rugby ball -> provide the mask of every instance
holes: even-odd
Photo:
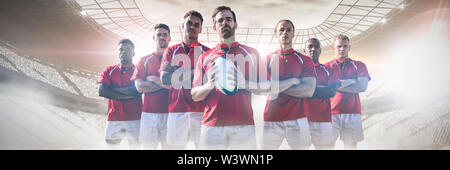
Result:
[[[214,65],[218,66],[217,71],[215,75],[215,80],[214,84],[216,89],[217,89],[221,92],[226,95],[233,95],[237,90],[237,80],[235,72],[236,71],[236,67],[233,62],[232,62],[224,57],[219,57],[214,60]]]

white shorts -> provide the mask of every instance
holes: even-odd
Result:
[[[262,137],[263,141],[262,142],[262,149],[267,150],[274,149],[278,149],[282,142],[285,137],[287,142],[291,148],[296,150],[301,149],[308,149],[311,144],[311,139],[307,117],[294,120],[275,122],[264,121]]]
[[[167,123],[167,141],[169,145],[180,147],[184,147],[190,141],[197,145],[199,141],[201,128],[201,121],[203,116],[203,112],[185,112],[181,113],[169,113]]]
[[[208,126],[202,125],[201,128],[200,145],[200,149],[207,150],[224,150],[228,149],[233,150],[256,150],[257,148],[256,144],[255,127],[254,125],[230,126]]]
[[[361,114],[333,114],[332,117],[333,137],[335,142],[340,135],[340,140],[344,141],[345,142],[358,142],[363,140],[364,139],[363,134],[362,122],[361,118]]]
[[[167,120],[168,114],[164,113],[152,113],[142,112],[141,119],[141,126],[140,134],[139,138],[141,143],[145,149],[157,149],[158,145],[160,141],[164,150],[167,143],[166,137],[167,133]]]
[[[332,123],[330,122],[309,122],[309,124],[311,135],[311,139],[313,144],[318,145],[328,145],[334,143],[333,130]]]
[[[128,138],[129,143],[137,143],[138,141],[139,134],[140,128],[139,130],[140,124],[140,120],[135,120],[133,121],[107,121],[105,132],[105,139],[106,143],[111,144],[119,144],[124,137]]]

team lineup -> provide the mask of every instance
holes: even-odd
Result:
[[[280,47],[272,53],[261,56],[256,49],[235,41],[235,31],[238,26],[236,13],[228,6],[219,6],[212,12],[213,28],[220,39],[216,46],[209,48],[197,41],[202,30],[203,18],[199,12],[191,10],[185,13],[182,28],[184,33],[182,42],[168,47],[171,38],[169,25],[158,24],[153,27],[153,39],[156,51],[141,58],[135,66],[132,62],[134,51],[134,44],[130,39],[124,39],[119,42],[119,64],[109,67],[104,70],[98,83],[99,96],[109,99],[105,135],[105,142],[110,146],[115,147],[126,137],[131,149],[158,149],[159,143],[163,150],[177,150],[186,149],[188,142],[194,142],[195,149],[210,150],[236,149],[253,150],[258,148],[252,106],[252,94],[268,96],[264,110],[261,148],[265,150],[279,149],[284,139],[292,150],[308,149],[312,144],[315,149],[333,149],[338,138],[343,141],[345,149],[356,149],[358,143],[364,139],[361,115],[361,105],[358,93],[365,91],[371,78],[364,63],[349,58],[350,38],[344,35],[336,36],[332,45],[334,56],[333,60],[323,64],[319,62],[321,51],[321,42],[315,38],[308,39],[303,54],[294,50],[292,46],[295,32],[294,22],[284,19],[275,24],[274,35]]]

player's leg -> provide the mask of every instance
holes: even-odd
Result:
[[[344,143],[344,148],[347,149],[356,149],[357,145],[358,142],[363,140],[363,130],[362,125],[361,114],[343,114],[344,125],[342,129],[341,138],[341,139]]]
[[[189,115],[189,136],[190,140],[194,143],[195,147],[195,149],[199,149],[198,148],[200,137],[201,125],[201,121],[204,113],[202,112],[190,112]]]
[[[309,128],[309,124],[307,118],[305,117],[306,118],[295,119],[297,120],[284,121],[286,129],[286,139],[291,149],[296,150],[306,150],[310,147],[311,143],[311,137]]]
[[[257,148],[256,143],[255,126],[253,125],[245,125],[243,126],[228,126],[226,131],[228,140],[228,149],[233,150],[256,150]]]
[[[274,150],[279,149],[280,146],[285,136],[285,128],[283,122],[274,122],[264,121],[263,123],[262,142],[262,149],[265,150]]]
[[[158,119],[157,115],[159,114],[143,112],[141,116],[140,131],[139,139],[144,149],[156,150],[158,145],[158,126],[157,128],[158,123]]]
[[[330,147],[332,145],[334,150],[334,146],[337,140],[341,135],[341,130],[343,125],[342,124],[342,118],[341,120],[342,115],[340,114],[332,114],[332,128],[333,136],[332,134],[333,141],[331,145],[330,143]]]
[[[168,114],[163,114],[165,115],[160,115],[159,119],[158,128],[158,136],[159,140],[161,143],[161,149],[164,150],[180,150],[184,149],[184,146],[177,146],[169,145],[167,142],[167,130]]]
[[[108,121],[106,122],[105,137],[105,141],[108,147],[108,149],[118,149],[120,143],[124,135],[124,131],[121,124],[121,121]]]
[[[181,113],[169,113],[167,123],[167,144],[174,148],[179,148],[184,149],[188,141],[189,121],[188,116],[189,118],[189,116],[188,112],[183,112]]]
[[[139,149],[140,145],[139,143],[140,127],[140,120],[136,120],[132,121],[123,121],[123,126],[125,130],[126,136],[127,137],[130,149]]]
[[[201,128],[200,139],[199,144],[199,148],[203,150],[223,150],[227,149],[226,136],[224,127],[218,126],[208,126],[202,125]]]
[[[330,150],[334,148],[334,143],[333,132],[332,123],[330,122],[309,122],[309,124],[311,135],[312,143],[314,144],[314,148],[317,150]]]

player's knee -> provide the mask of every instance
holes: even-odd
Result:
[[[355,141],[344,141],[344,148],[347,149],[356,149],[357,145],[357,142]]]
[[[314,144],[314,148],[317,150],[333,150],[335,146],[335,144],[333,143],[329,143],[331,144],[325,144],[317,145],[319,144]]]
[[[110,145],[116,145],[120,143],[121,141],[121,139],[111,140],[113,139],[105,139],[105,142]]]

